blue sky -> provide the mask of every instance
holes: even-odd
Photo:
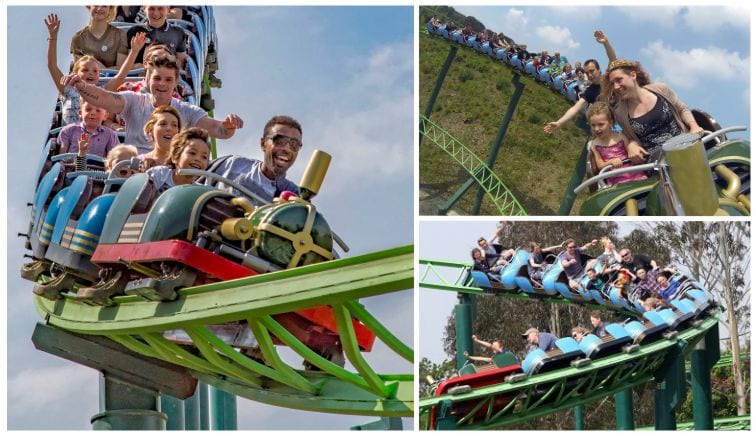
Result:
[[[334,156],[316,205],[327,217],[332,228],[350,245],[352,255],[413,243],[413,36],[413,11],[411,7],[278,7],[215,7],[220,67],[217,76],[223,80],[223,88],[213,90],[217,119],[234,112],[244,119],[245,127],[229,140],[219,142],[219,155],[240,154],[260,159],[259,139],[264,123],[275,114],[289,114],[302,122],[304,147],[289,176],[297,183],[312,149],[321,148]],[[30,341],[32,329],[40,319],[32,303],[31,284],[18,278],[18,269],[24,261],[21,239],[14,238],[17,232],[25,232],[28,221],[26,203],[32,200],[32,175],[53,110],[56,90],[46,70],[46,30],[42,20],[49,12],[57,13],[62,21],[58,52],[59,66],[70,62],[67,39],[86,24],[87,14],[83,6],[69,7],[8,7],[8,72],[8,142],[14,151],[8,170],[8,235],[14,235],[7,241],[8,295],[8,429],[90,429],[89,418],[98,411],[97,372],[35,350]],[[286,410],[238,399],[239,428],[344,429],[375,420],[370,417],[329,415]],[[369,299],[364,302],[407,343],[413,343],[412,290],[388,297]],[[389,360],[379,347],[366,356],[381,372],[411,372],[411,365]],[[367,21],[379,31],[364,32]]]
[[[667,83],[689,107],[702,109],[718,120],[723,127],[738,125],[750,126],[750,9],[746,6],[643,6],[621,7],[591,6],[530,7],[518,6],[453,6],[461,13],[474,16],[492,30],[503,33],[518,42],[527,44],[529,51],[559,51],[572,62],[596,57],[603,71],[608,63],[603,47],[592,38],[594,30],[603,29],[616,50],[618,57],[640,61],[650,74],[652,80]]]

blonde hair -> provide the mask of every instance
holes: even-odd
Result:
[[[117,14],[117,6],[113,5],[108,7],[108,14],[105,19],[105,20],[108,24],[112,22],[115,18]],[[92,22],[91,16],[87,27],[91,30]],[[91,12],[91,7],[93,6],[90,5],[85,7]]]
[[[105,163],[106,165],[106,170],[111,170],[115,163],[116,156],[122,152],[127,152],[133,156],[131,157],[135,157],[138,155],[138,151],[136,147],[132,145],[121,144],[115,147],[108,152]]]
[[[593,116],[603,114],[607,117],[607,122],[608,120],[611,124],[614,120],[612,110],[609,104],[603,101],[598,101],[592,104],[591,104],[587,111],[586,116],[590,123],[590,120]]]
[[[163,113],[169,113],[175,116],[178,122],[178,126],[177,127],[180,132],[181,128],[181,118],[179,113],[176,109],[169,105],[161,105],[156,108],[152,113],[150,117],[146,123],[143,129],[144,133],[151,137],[154,126],[157,121],[157,115]]]
[[[75,61],[73,67],[72,66],[72,71],[74,74],[78,74],[78,72],[82,65],[86,62],[92,61],[93,62],[97,65],[98,71],[98,75],[99,73],[99,63],[95,57],[90,55],[83,55]]]

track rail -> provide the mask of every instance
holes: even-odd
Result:
[[[414,360],[413,350],[394,335],[361,304],[357,299],[400,291],[413,288],[413,245],[388,250],[262,275],[181,290],[177,300],[170,302],[151,302],[132,297],[120,297],[114,307],[88,306],[69,296],[56,302],[35,297],[37,308],[49,324],[78,333],[105,336],[138,353],[189,368],[197,378],[253,400],[286,407],[322,412],[395,417],[413,415],[413,374],[389,375],[378,374],[362,356],[351,320],[357,319],[367,326],[397,357],[410,363]],[[345,356],[355,371],[349,371],[322,357],[297,339],[274,319],[272,315],[324,305],[332,306]],[[232,322],[245,324],[259,343],[264,362],[250,357],[228,344],[213,332],[212,325]],[[280,356],[273,341],[275,337],[320,371],[296,370]],[[191,339],[196,353],[165,338],[164,331],[182,329]]]
[[[472,178],[482,187],[500,214],[508,216],[521,215],[527,215],[524,209],[511,192],[491,169],[487,165],[462,143],[450,134],[424,116],[420,114],[420,133],[446,152],[469,173]]]

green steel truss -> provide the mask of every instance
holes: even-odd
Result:
[[[272,273],[180,290],[178,300],[170,302],[153,302],[130,296],[116,298],[117,305],[110,307],[89,306],[68,295],[56,302],[35,297],[37,309],[49,324],[78,333],[105,336],[138,353],[186,367],[200,380],[241,396],[260,402],[303,410],[371,416],[400,417],[413,416],[414,383],[412,374],[377,374],[360,352],[351,319],[362,321],[398,358],[413,363],[414,352],[367,311],[357,300],[413,288],[413,245]],[[333,309],[341,342],[347,359],[355,371],[350,371],[333,363],[311,350],[275,321],[272,315],[329,304]],[[230,322],[245,322],[259,343],[265,364],[244,354],[217,337],[208,326]],[[296,370],[284,361],[273,343],[273,335],[279,340],[320,371]],[[183,329],[192,340],[193,348],[176,344],[163,336],[163,331]]]
[[[689,354],[710,329],[717,326],[721,310],[717,308],[711,311],[708,316],[682,332],[626,352],[591,362],[584,366],[563,369],[533,376],[520,381],[500,383],[471,390],[463,393],[421,398],[419,405],[420,421],[426,429],[430,428],[430,414],[434,408],[437,419],[439,411],[457,405],[461,412],[455,416],[457,429],[488,429],[511,425],[594,401],[658,378],[668,358],[678,353]],[[423,288],[475,294],[484,294],[482,290],[472,284],[469,277],[470,264],[420,259],[419,287]],[[497,294],[512,298],[531,298],[521,293],[503,293]],[[548,297],[547,301],[569,303],[566,299]],[[596,308],[607,308],[596,304]]]
[[[450,134],[424,116],[420,114],[420,134],[427,138],[449,154],[456,162],[460,164],[481,187],[486,193],[501,215],[509,216],[520,215],[526,215],[526,212],[511,192],[490,168],[470,150]]]

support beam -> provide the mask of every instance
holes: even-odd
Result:
[[[210,411],[211,417],[210,422],[211,430],[237,430],[236,396],[221,390],[213,386],[209,386]]]
[[[676,430],[676,409],[684,399],[686,383],[683,351],[686,345],[685,341],[680,341],[683,343],[678,343],[678,351],[669,353],[668,357],[657,376],[658,387],[654,394],[655,430]]]
[[[185,430],[185,413],[183,401],[167,395],[160,396],[161,410],[167,417],[166,430]]]
[[[100,406],[101,412],[95,415],[91,419],[93,430],[166,430],[167,416],[160,411],[160,404],[159,395],[155,390],[144,389],[109,376],[101,375],[100,382]]]
[[[615,393],[616,420],[616,426],[617,430],[634,430],[633,402],[632,397],[632,388]]]
[[[200,383],[194,394],[188,398],[184,400],[184,412],[185,430],[200,430],[200,393],[199,395]]]
[[[510,122],[514,114],[525,85],[519,81],[520,77],[519,73],[515,72],[512,79],[512,83],[515,89],[509,103],[508,107],[496,136],[492,144],[487,161],[487,166],[488,170],[493,171],[497,155],[502,144]],[[477,193],[475,201],[471,214],[474,215],[479,215],[482,202],[485,191],[481,185]]]
[[[717,328],[712,328],[707,333],[704,339],[698,343],[691,355],[691,377],[693,404],[693,418],[695,430],[714,430],[714,422],[712,406],[711,371],[713,367],[719,359],[720,355],[719,344],[719,333]]]
[[[573,410],[574,424],[575,430],[582,430],[584,429],[583,406],[582,404],[574,407]]]
[[[456,357],[457,369],[461,369],[467,359],[464,355],[464,352],[472,353],[473,349],[472,337],[472,327],[474,315],[474,297],[468,294],[458,293],[459,302],[455,307],[456,345]]]
[[[85,366],[107,373],[109,377],[147,390],[164,393],[180,399],[189,397],[195,391],[197,380],[191,376],[186,368],[138,354],[107,338],[100,336],[76,334],[46,324],[38,323],[35,327],[31,340],[37,349]]]
[[[424,111],[425,118],[430,119],[434,105],[446,76],[451,65],[456,55],[458,48],[451,44],[449,53],[439,74],[426,106],[425,113]],[[422,143],[423,135],[421,134],[419,138],[420,144]]]

